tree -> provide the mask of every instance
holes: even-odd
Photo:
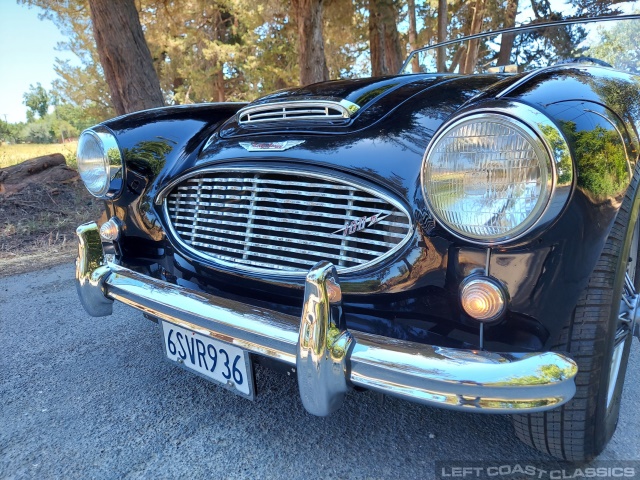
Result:
[[[149,46],[162,89],[169,100],[176,103],[187,103],[209,101],[239,100],[240,94],[246,90],[242,67],[247,57],[245,42],[248,33],[243,18],[244,10],[239,1],[215,0],[193,0],[188,2],[148,0],[141,5],[140,19],[145,28],[145,37]]]
[[[474,72],[478,57],[480,43],[478,39],[469,40],[465,57],[462,64],[461,73],[469,74]],[[473,10],[472,20],[470,26],[469,35],[477,34],[482,31],[483,22],[485,13],[486,0],[475,0]]]
[[[502,35],[498,57],[497,66],[509,65],[511,54],[515,37],[514,33]],[[518,0],[507,0],[507,4],[505,14],[505,19],[503,27],[506,28],[514,27],[516,23],[516,19],[518,7]]]
[[[42,11],[40,17],[51,21],[59,28],[66,40],[58,44],[57,48],[67,50],[73,53],[79,61],[79,65],[73,65],[69,62],[56,59],[54,68],[59,78],[52,83],[52,90],[61,101],[81,108],[86,115],[87,119],[95,119],[101,121],[114,116],[115,111],[112,105],[109,89],[105,80],[92,33],[91,22],[87,0],[18,0],[29,5],[40,7]]]
[[[418,48],[417,41],[417,29],[416,22],[417,24],[416,15],[415,0],[408,0],[407,5],[408,9],[409,23],[409,33],[408,31],[410,50],[412,51]],[[420,72],[419,58],[415,55],[411,63],[412,71],[414,73]],[[446,0],[445,3],[446,6]]]
[[[402,64],[403,57],[397,25],[398,23],[398,13],[399,9],[394,0],[369,0],[369,32],[371,64],[372,76],[378,76],[398,73]]]
[[[21,123],[12,124],[7,122],[3,120],[0,120],[0,142],[16,142],[20,137],[20,132],[25,125]]]
[[[247,95],[255,96],[298,84],[300,77],[296,44],[297,40],[297,27],[290,20],[288,5],[284,1],[273,0],[262,3],[261,8],[253,9],[247,9],[248,15],[244,18],[247,25],[247,44],[244,68],[244,76],[246,81]]]
[[[323,11],[324,22],[323,33],[325,44],[325,53],[330,78],[348,78],[365,76],[369,70],[368,61],[362,61],[368,49],[368,27],[366,19],[366,9],[360,6],[361,0],[354,1],[331,1],[325,4]]]
[[[322,81],[329,80],[329,75],[326,60],[324,47],[323,26],[323,0],[292,0],[292,4],[298,31],[298,61],[300,72],[300,84],[305,85]]]
[[[444,42],[447,37],[447,22],[448,18],[447,0],[438,0],[438,10],[437,14],[438,26],[438,42]],[[440,46],[437,53],[437,72],[446,72],[446,50]]]
[[[33,121],[35,118],[36,113],[39,118],[43,118],[47,115],[49,107],[52,103],[52,99],[50,95],[39,82],[35,86],[31,85],[29,87],[29,91],[23,94],[24,104],[28,107],[27,116],[28,121]]]
[[[137,11],[133,0],[120,0],[116,9],[110,0],[89,0],[91,19],[100,61],[110,90],[113,104],[117,113],[121,114],[164,105],[164,101],[158,78],[154,69],[149,49],[144,38]]]

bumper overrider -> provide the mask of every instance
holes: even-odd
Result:
[[[466,411],[497,413],[517,413],[549,410],[569,401],[575,393],[577,366],[573,360],[557,352],[527,353],[500,353],[439,347],[347,330],[342,309],[342,295],[335,267],[329,262],[319,262],[307,274],[302,318],[292,316],[193,290],[150,277],[105,260],[98,228],[94,222],[78,227],[79,253],[76,265],[77,290],[83,307],[92,317],[111,315],[113,301],[117,300],[172,324],[236,346],[252,354],[264,356],[287,364],[296,370],[302,404],[310,414],[325,416],[340,408],[349,389],[356,386],[428,405]]]

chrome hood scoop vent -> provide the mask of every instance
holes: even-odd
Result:
[[[278,102],[249,106],[242,109],[238,112],[237,117],[238,124],[243,126],[268,122],[276,122],[317,121],[325,121],[348,120],[353,114],[359,110],[359,106],[346,100],[335,101],[329,100],[298,100],[292,101]]]

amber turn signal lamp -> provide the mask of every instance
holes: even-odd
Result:
[[[498,319],[504,312],[506,303],[503,289],[498,286],[496,282],[486,277],[480,277],[468,280],[462,286],[460,293],[461,305],[465,312],[474,319],[483,322],[489,322]]]
[[[118,240],[120,236],[120,227],[119,223],[115,218],[111,218],[100,227],[100,235],[102,238],[104,240],[112,242]]]

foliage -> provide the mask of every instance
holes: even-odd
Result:
[[[52,96],[46,91],[39,81],[36,86],[30,85],[29,87],[29,91],[23,94],[24,104],[28,107],[27,116],[28,121],[34,120],[36,113],[41,120],[47,115],[50,105],[54,103]]]
[[[219,101],[245,101],[298,83],[297,33],[291,0],[267,0],[260,2],[249,0],[137,0],[140,19],[167,104]],[[58,48],[70,50],[78,56],[79,65],[57,60],[56,67],[59,78],[52,88],[59,105],[66,104],[83,112],[82,119],[58,115],[77,128],[111,117],[114,113],[93,39],[87,0],[18,0],[23,3],[39,7],[43,17],[53,21],[68,39]],[[615,12],[620,0],[571,0],[566,4],[544,0],[448,0],[447,38],[454,38],[480,30],[497,29],[507,25],[506,13],[508,5],[515,4],[519,11],[529,11],[534,22],[571,15],[589,15]],[[330,79],[368,75],[369,5],[368,0],[329,0],[324,3],[324,43]],[[584,54],[574,48],[584,37],[584,30],[567,28],[522,37],[512,52],[513,62],[533,64],[553,50],[554,60]],[[436,40],[437,0],[417,2],[418,44],[426,44]],[[638,45],[637,32],[623,32],[621,44],[608,53],[595,52],[601,57],[619,56],[623,62],[637,62],[638,50],[624,45]],[[478,57],[485,63],[497,55],[496,47],[487,42],[478,45]],[[405,2],[396,2],[399,9],[399,25],[406,25],[407,7]],[[401,32],[403,46],[408,44],[407,32]],[[566,9],[568,4],[572,12],[558,12],[558,8]],[[450,54],[455,55],[457,46],[452,46]],[[620,33],[611,31],[612,38]]]
[[[227,100],[236,101],[251,100],[262,94],[297,84],[298,80],[296,51],[297,30],[291,15],[290,1],[272,0],[256,3],[249,0],[139,0],[140,18],[167,103],[174,104]],[[106,85],[91,32],[91,24],[86,0],[18,0],[41,8],[43,17],[54,22],[69,40],[58,46],[78,55],[80,66],[64,61],[56,60],[56,71],[61,79],[54,83],[54,90],[60,100],[82,108],[90,118],[101,120],[114,115]],[[360,76],[368,71],[360,59],[367,47],[365,11],[355,3],[347,1],[332,1],[325,5],[324,26],[327,62],[331,78]]]
[[[562,126],[563,131],[575,148],[576,167],[578,175],[577,181],[578,187],[596,197],[601,199],[615,197],[625,190],[629,180],[629,167],[624,149],[620,147],[620,138],[618,132],[614,130],[607,130],[600,126],[596,126],[593,130],[586,130],[578,131],[574,122],[565,122]]]
[[[54,114],[50,114],[40,119],[27,123],[21,131],[19,135],[18,140],[23,142],[44,144],[58,142],[63,142],[67,139],[73,137],[77,137],[79,133],[78,129],[67,121],[58,117]]]
[[[602,60],[610,64],[616,68],[638,74],[640,73],[640,51],[637,46],[640,45],[640,32],[634,24],[634,22],[615,22],[611,28],[603,27],[598,28],[603,41],[599,44],[591,47],[584,55]]]
[[[20,137],[20,133],[25,124],[21,123],[12,124],[2,120],[0,120],[0,142],[12,143],[17,142]]]

